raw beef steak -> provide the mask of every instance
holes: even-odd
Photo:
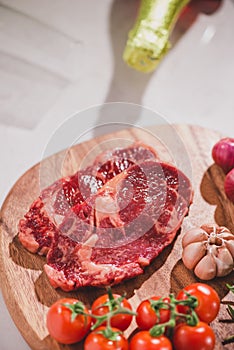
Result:
[[[19,239],[26,249],[32,252],[46,255],[53,242],[54,235],[58,226],[62,221],[67,212],[76,204],[80,204],[91,195],[95,193],[108,181],[129,167],[145,159],[156,159],[157,155],[154,149],[149,146],[137,142],[129,147],[122,149],[115,149],[111,151],[106,151],[97,156],[93,164],[85,169],[80,170],[71,176],[65,177],[60,179],[42,191],[41,195],[33,202],[29,210],[24,217],[19,223]]]
[[[102,286],[116,284],[126,279],[134,277],[142,273],[144,266],[148,265],[167,245],[171,243],[181,225],[191,203],[193,194],[189,179],[179,170],[174,166],[154,160],[145,160],[137,165],[133,165],[109,181],[95,194],[82,203],[75,205],[62,222],[55,237],[53,246],[48,253],[45,270],[50,282],[55,288],[59,287],[66,291],[72,290],[85,286]]]

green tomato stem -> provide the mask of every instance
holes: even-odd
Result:
[[[169,299],[171,300],[165,302],[162,298],[155,300],[151,299],[150,302],[151,306],[155,312],[157,316],[158,323],[152,327],[149,331],[152,337],[156,337],[164,334],[166,329],[171,329],[176,326],[176,322],[179,318],[191,326],[196,326],[199,321],[199,319],[194,309],[198,306],[198,301],[196,297],[186,292],[187,299],[183,300],[177,300],[174,295],[175,294],[170,294]],[[170,319],[166,322],[160,324],[160,310],[162,309],[170,310]],[[189,309],[189,313],[185,314],[177,312],[177,306],[180,305],[187,306]]]
[[[105,322],[106,323],[106,327],[104,331],[102,332],[104,336],[108,338],[113,340],[113,335],[117,332],[113,332],[111,326],[111,320],[115,315],[120,314],[136,315],[136,313],[129,309],[122,306],[121,304],[125,297],[125,295],[123,295],[117,298],[114,298],[111,288],[108,288],[107,291],[108,297],[108,301],[101,305],[103,306],[107,306],[109,310],[105,315],[95,315],[91,313],[90,316],[94,319],[96,319],[96,322],[92,325],[91,330],[95,330],[97,328]],[[118,331],[117,334],[119,334]]]
[[[78,315],[90,316],[88,315],[90,314],[85,313],[84,308],[85,310],[84,304],[80,301],[73,304],[66,303],[62,304],[71,311],[71,321],[73,322]]]

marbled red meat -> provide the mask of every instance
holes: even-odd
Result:
[[[75,205],[83,203],[85,199],[89,198],[93,194],[97,192],[104,184],[117,175],[134,164],[146,159],[153,159],[157,158],[156,152],[149,146],[140,143],[136,143],[123,149],[108,150],[98,155],[93,164],[84,169],[79,170],[74,175],[62,178],[57,181],[50,186],[43,190],[39,197],[33,202],[29,210],[19,222],[19,239],[24,246],[33,253],[46,254],[52,245],[57,226],[63,221],[64,217],[71,209]]]
[[[193,193],[189,179],[179,170],[174,166],[154,160],[146,160],[131,166],[111,179],[95,194],[91,196],[85,201],[76,205],[67,214],[60,226],[55,236],[53,245],[48,254],[45,270],[51,283],[55,288],[59,287],[66,291],[74,290],[80,287],[114,285],[126,279],[134,277],[142,273],[144,268],[168,245],[172,242],[191,204]]]

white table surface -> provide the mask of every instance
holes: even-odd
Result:
[[[121,57],[128,33],[133,24],[138,0],[78,0],[74,1],[58,0],[1,0],[0,11],[0,165],[0,204],[2,204],[8,192],[18,178],[30,167],[41,160],[46,148],[56,130],[70,116],[89,107],[107,102],[128,102],[144,106],[159,112],[167,123],[186,123],[199,125],[219,131],[228,136],[234,137],[234,1],[225,0],[221,8],[211,16],[200,15],[192,26],[179,40],[154,73],[149,75],[137,72],[126,66]],[[29,348],[12,321],[0,292],[0,350],[28,350]],[[93,132],[92,128],[96,125],[112,121],[110,116],[98,117],[91,113],[83,119],[83,113],[78,113],[79,127],[77,138],[84,132],[87,139]],[[119,119],[123,122],[130,122],[135,125],[154,124],[154,115],[148,118],[143,115],[131,120]],[[61,142],[56,144],[57,151],[69,145],[69,138],[61,138]]]

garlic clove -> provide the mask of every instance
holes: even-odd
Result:
[[[188,244],[183,250],[182,255],[182,259],[185,266],[189,269],[194,269],[194,268],[197,264],[204,256],[206,253],[206,246],[204,242],[193,242],[195,243]]]
[[[218,277],[224,276],[228,274],[233,270],[234,264],[234,236],[227,227],[206,223],[200,227],[196,227],[187,231],[182,239],[182,248],[183,246],[182,259],[185,266],[190,269],[201,279],[208,280],[217,276]]]
[[[194,270],[195,275],[199,278],[203,280],[209,280],[213,279],[216,275],[217,270],[216,265],[216,263],[213,255],[211,254],[207,254],[199,261]]]
[[[204,241],[208,239],[208,235],[203,229],[199,228],[195,228],[186,232],[182,239],[182,246],[183,248],[190,244],[191,243]]]
[[[225,241],[225,246],[227,247],[233,258],[234,260],[234,239],[232,236],[232,239],[228,240]]]
[[[216,233],[219,228],[219,226],[214,223],[205,223],[207,224],[203,224],[201,227],[201,229],[203,229],[206,233],[210,234],[215,231]]]
[[[227,248],[226,247],[222,247],[218,249],[217,248],[216,256],[214,256],[217,268],[217,275],[218,277],[227,275],[228,274],[231,272],[234,266],[233,258],[231,254]]]

